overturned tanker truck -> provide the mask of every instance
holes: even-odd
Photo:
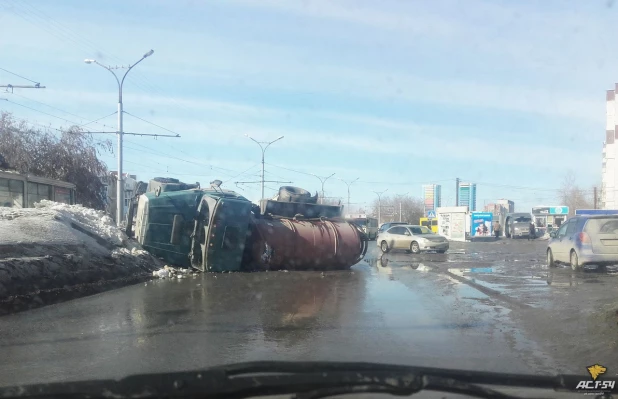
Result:
[[[367,237],[357,226],[341,218],[342,206],[317,204],[317,197],[300,188],[287,186],[281,187],[275,198],[260,201],[259,206],[233,191],[220,189],[221,181],[215,180],[208,188],[182,183],[174,179],[156,178],[150,181],[146,193],[138,197],[129,209],[128,220],[135,223],[127,223],[127,234],[134,237],[146,250],[174,265],[213,272],[275,270],[328,270],[348,268],[360,261],[367,252]]]

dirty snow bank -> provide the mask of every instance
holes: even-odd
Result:
[[[84,239],[84,235],[102,240],[114,246],[128,246],[127,236],[116,227],[112,218],[103,212],[78,205],[70,205],[43,200],[39,203],[35,203],[35,208],[0,208],[0,223],[3,228],[0,231],[0,244],[11,243],[44,242],[59,242],[74,243]]]
[[[135,280],[135,277],[152,276],[152,271],[161,268],[163,264],[140,247],[138,243],[128,238],[121,229],[117,228],[111,218],[103,212],[76,205],[69,205],[43,200],[32,208],[21,209],[0,207],[0,313],[18,298],[39,298],[42,291],[59,290],[71,290],[86,285],[121,279]]]

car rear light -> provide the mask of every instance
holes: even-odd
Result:
[[[590,244],[591,242],[590,238],[588,234],[584,232],[580,232],[578,235],[578,237],[579,241],[583,244]]]

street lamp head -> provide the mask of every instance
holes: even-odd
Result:
[[[154,53],[154,50],[152,49],[149,51],[145,54],[144,54],[143,58],[146,58],[150,56]]]
[[[275,140],[279,140],[284,138],[283,134],[282,136],[279,137]]]
[[[93,59],[85,59],[84,62],[88,64],[94,63],[96,61]]]

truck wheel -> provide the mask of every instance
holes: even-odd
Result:
[[[556,264],[554,260],[553,254],[551,249],[547,249],[547,263],[548,267],[556,267]]]
[[[578,270],[580,267],[577,254],[575,251],[576,250],[571,250],[570,257],[570,264],[573,271]]]
[[[420,248],[419,244],[415,241],[413,241],[410,246],[410,252],[413,254],[419,254],[420,252]]]
[[[386,241],[382,241],[380,247],[380,248],[383,253],[388,253],[390,250]]]

